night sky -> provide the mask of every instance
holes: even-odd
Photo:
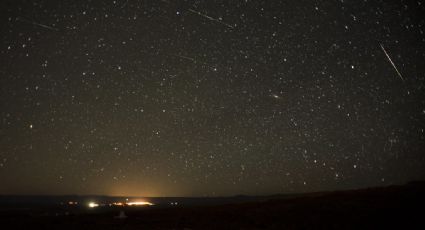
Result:
[[[423,1],[381,0],[364,0],[314,1],[310,0],[254,1],[189,1],[157,0],[75,1],[5,0],[1,6],[0,84],[0,194],[83,194],[154,196],[211,196],[245,194],[254,195],[348,189],[404,183],[425,178],[425,34],[424,5]]]

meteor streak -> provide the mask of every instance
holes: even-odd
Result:
[[[212,21],[218,22],[219,23],[232,29],[234,29],[234,27],[232,25],[225,23],[222,21],[218,19],[211,17],[200,12],[196,11],[192,9],[187,10],[193,13],[208,19]]]
[[[175,54],[174,53],[175,56],[183,59],[189,60],[193,62],[195,62],[197,61],[193,58],[181,55]]]
[[[401,78],[402,81],[404,81],[404,79],[394,63],[387,52],[386,51],[383,45],[381,44],[380,43],[381,48],[385,54],[387,58],[392,65],[395,70],[400,78]]]
[[[197,59],[190,57],[177,54],[174,54],[174,56],[182,59],[190,61],[196,64],[202,64],[207,67],[213,70],[213,71],[217,71],[217,67],[212,66],[205,62],[199,61]]]
[[[58,29],[53,27],[49,26],[39,23],[38,23],[34,21],[30,21],[23,18],[18,17],[18,18],[15,19],[17,20],[28,23],[41,27],[47,29],[51,30],[58,31]]]

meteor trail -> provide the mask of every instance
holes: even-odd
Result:
[[[182,59],[190,61],[196,64],[204,64],[202,65],[206,66],[214,71],[217,71],[217,67],[213,66],[212,66],[209,64],[205,62],[199,61],[197,59],[190,57],[177,54],[174,54],[174,56]]]
[[[176,54],[173,54],[177,57],[179,57],[183,59],[189,60],[193,62],[196,62],[196,60],[190,57],[185,56]]]
[[[191,12],[198,15],[208,19],[209,20],[217,22],[232,29],[234,29],[234,27],[232,25],[225,23],[220,20],[209,16],[201,13],[201,12],[196,11],[192,9],[187,9]]]
[[[381,48],[385,54],[387,58],[394,68],[398,75],[401,79],[403,82],[404,80],[404,79],[401,74],[398,70],[396,66],[392,60],[389,55],[386,51],[383,45],[381,44],[380,43]]]
[[[43,28],[51,30],[58,31],[58,29],[53,27],[52,27],[42,24],[32,21],[27,20],[23,18],[17,17],[16,20],[32,24]]]

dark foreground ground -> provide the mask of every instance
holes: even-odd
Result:
[[[49,206],[30,209],[8,209],[3,208],[0,212],[0,229],[97,229],[101,230],[116,229],[425,229],[425,182],[417,182],[402,186],[336,192],[316,193],[284,198],[271,198],[266,201],[258,201],[245,203],[210,206],[191,206],[132,208],[85,210],[67,210],[54,208]],[[124,219],[113,218],[123,209],[128,217]]]

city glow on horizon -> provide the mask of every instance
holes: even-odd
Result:
[[[109,205],[120,206],[124,206],[124,203],[120,202],[115,202]]]
[[[144,205],[152,206],[153,204],[153,203],[145,201],[138,201],[134,202],[127,202],[126,204],[130,206],[146,206]]]
[[[135,201],[131,202],[115,202],[107,204],[101,204],[93,202],[89,202],[88,205],[89,208],[95,208],[101,206],[150,206],[154,205],[153,203],[146,201]],[[70,205],[74,205],[69,203],[68,203]],[[126,199],[127,201],[129,200],[127,199]]]
[[[91,208],[97,207],[100,205],[94,202],[91,202],[87,205]]]

